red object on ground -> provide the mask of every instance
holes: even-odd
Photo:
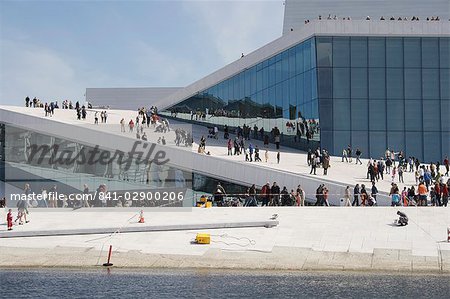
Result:
[[[142,211],[141,209],[139,218],[138,223],[145,223],[144,215],[143,214],[143,209]]]

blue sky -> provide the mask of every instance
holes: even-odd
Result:
[[[139,87],[162,86],[184,86],[239,58],[242,52],[248,53],[281,36],[284,8],[282,0],[260,1],[67,1],[14,1],[0,0],[0,104],[22,105],[26,96],[37,97],[45,101],[67,99],[82,100],[86,87]]]

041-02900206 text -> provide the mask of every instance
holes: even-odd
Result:
[[[142,200],[155,201],[182,201],[184,198],[184,191],[146,191],[148,192],[141,191],[117,192],[114,191],[110,192],[100,192],[97,197],[101,200],[113,200],[111,201],[120,200],[127,200],[138,201]]]

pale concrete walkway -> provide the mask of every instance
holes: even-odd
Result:
[[[400,208],[410,217],[410,224],[404,228],[393,225],[397,209],[388,207],[368,208],[285,207],[271,208],[241,208],[145,209],[146,224],[137,224],[137,209],[83,209],[74,211],[66,210],[30,210],[30,223],[23,226],[14,226],[15,231],[40,232],[56,228],[60,230],[80,228],[101,228],[114,227],[118,229],[128,227],[245,221],[257,221],[268,220],[272,214],[278,214],[279,226],[272,228],[253,228],[163,232],[150,232],[107,235],[83,235],[0,239],[0,267],[37,266],[77,266],[88,267],[104,262],[107,247],[112,244],[114,249],[113,262],[118,267],[201,267],[267,269],[342,269],[450,272],[450,243],[447,243],[447,228],[450,224],[450,210],[442,208]],[[196,245],[190,244],[197,232],[206,232],[211,234],[212,241],[211,245]],[[0,217],[5,220],[5,211],[1,209]],[[1,232],[6,229],[5,225],[0,225]]]
[[[280,164],[276,164],[276,152],[274,143],[269,145],[269,162],[245,162],[245,156],[227,156],[227,150],[226,141],[223,137],[223,133],[219,133],[219,140],[207,138],[206,147],[206,151],[210,152],[212,156],[223,159],[227,159],[240,162],[244,165],[253,164],[271,169],[275,169],[290,173],[299,174],[304,174],[313,177],[317,177],[332,181],[348,184],[352,188],[356,183],[364,184],[370,189],[371,185],[370,181],[367,177],[367,167],[368,159],[362,159],[362,165],[355,165],[355,158],[352,163],[342,162],[341,157],[332,156],[330,161],[331,167],[328,171],[328,175],[324,177],[322,168],[317,169],[317,176],[309,175],[310,168],[307,164],[307,154],[299,150],[282,147],[280,152],[281,158]],[[134,122],[138,112],[125,110],[108,110],[108,120],[107,124],[94,125],[94,113],[90,110],[86,120],[77,120],[75,110],[56,109],[53,117],[46,117],[57,122],[61,122],[86,127],[102,132],[106,132],[124,136],[128,136],[132,139],[136,139],[135,132],[129,133],[126,125],[126,133],[121,133],[119,123],[122,118],[124,118],[127,125],[132,118]],[[202,135],[206,137],[208,134],[208,129],[202,126],[183,123],[175,121],[171,121],[171,127],[192,127],[194,141],[194,145],[192,151],[197,152],[198,143]],[[45,118],[45,114],[42,108],[31,108],[8,106],[0,106],[1,108]],[[415,184],[414,172],[404,172],[404,183],[399,183],[397,176],[395,180],[401,190],[405,187],[409,187]],[[392,180],[391,175],[385,175],[383,180],[378,181],[376,185],[380,192],[389,192]],[[149,141],[157,142],[158,138],[163,137],[163,133],[154,133],[154,128],[145,128]],[[168,146],[174,146],[175,133],[172,131],[164,135]],[[264,161],[264,147],[261,141],[249,140],[246,144],[252,143],[260,148],[260,157]],[[254,182],[258,185],[262,185],[266,182]],[[182,149],[188,150],[187,148],[179,147],[180,151]],[[289,189],[295,186],[287,186]],[[279,184],[283,185],[281,181]]]

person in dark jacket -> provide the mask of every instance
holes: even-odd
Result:
[[[354,199],[352,203],[352,206],[359,206],[359,202],[360,190],[359,184],[356,184],[354,188]]]
[[[279,201],[280,199],[280,187],[276,184],[278,183],[274,182],[271,188],[271,205],[274,206],[278,206],[280,205]]]

